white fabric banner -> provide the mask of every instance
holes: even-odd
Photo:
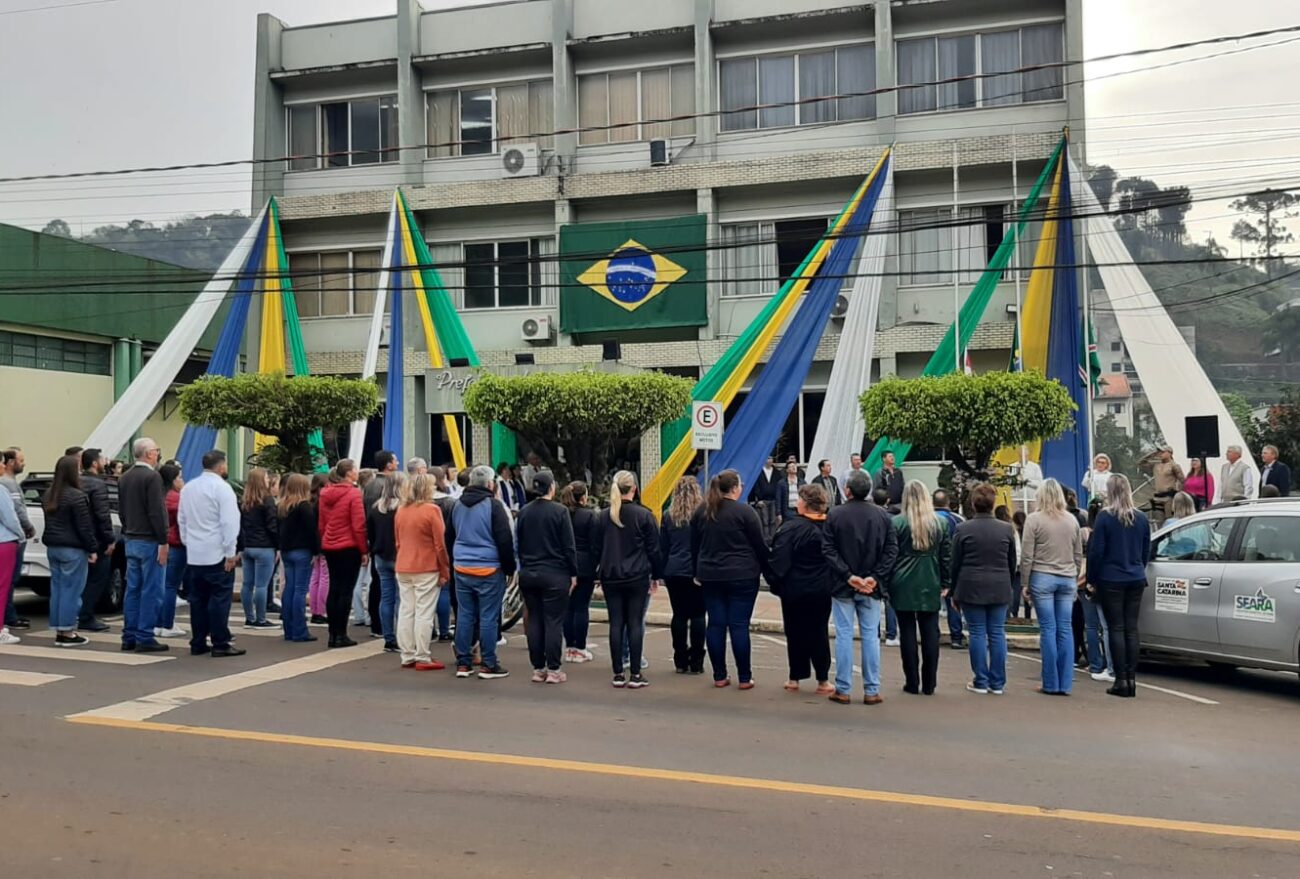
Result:
[[[1101,205],[1071,156],[1070,171],[1074,185],[1076,210],[1086,218],[1086,238],[1128,354],[1139,377],[1157,423],[1176,460],[1185,465],[1189,456],[1199,456],[1201,450],[1186,449],[1185,416],[1214,416],[1218,418],[1221,453],[1231,444],[1243,448],[1243,459],[1258,475],[1258,469],[1241,433],[1181,333],[1133,260],[1109,217],[1103,215]],[[1207,460],[1206,467],[1218,482],[1222,458]]]
[[[855,278],[816,434],[810,450],[809,462],[814,463],[829,458],[836,474],[848,466],[850,455],[861,450],[866,430],[858,398],[870,385],[876,331],[886,252],[891,235],[887,233],[893,214],[893,165],[891,161],[868,227],[866,239],[859,253]]]
[[[235,247],[140,372],[82,445],[86,448],[98,448],[110,458],[118,454],[158,405],[201,339],[229,292],[265,222],[268,209],[265,205]]]
[[[374,378],[377,371],[378,352],[382,339],[388,292],[392,273],[389,269],[393,262],[394,251],[397,246],[400,224],[398,194],[394,192],[387,237],[382,256],[374,309],[366,349],[364,353],[362,379]],[[362,419],[351,423],[348,457],[360,467],[368,420]],[[403,356],[399,350],[396,356]],[[390,349],[390,358],[393,353]]]

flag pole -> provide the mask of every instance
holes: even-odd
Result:
[[[1023,362],[1022,353],[1024,345],[1022,312],[1023,303],[1021,269],[1019,256],[1021,242],[1018,236],[1012,254],[1012,261],[1016,300],[1015,337],[1012,355],[1012,365],[1018,371],[1023,371]],[[1013,194],[1012,217],[1019,217],[1019,210],[1017,136],[1013,129],[1011,137],[1011,147],[1012,151],[1011,166]],[[1023,475],[1028,462],[1027,445],[1022,443],[1019,450],[1022,506],[1025,513],[1029,513],[1029,496],[1028,487]]]
[[[1086,422],[1086,466],[1091,468],[1094,455],[1095,439],[1094,394],[1091,366],[1093,338],[1091,330],[1091,292],[1084,257],[1087,245],[1087,238],[1076,229],[1076,238],[1082,238],[1077,249],[1078,265],[1070,270],[1077,271],[1079,284],[1082,294],[1082,336],[1084,345],[1082,365],[1084,373],[1085,397],[1087,405]],[[1082,177],[1082,162],[1079,166],[1080,173],[1078,180],[1071,176],[1071,200],[1072,210],[1077,212],[1077,204],[1081,201],[1073,196],[1084,184]],[[1069,126],[1065,126],[1063,134],[1066,141],[1066,154],[1061,159],[1067,163],[1068,170],[1070,139]]]
[[[957,374],[964,374],[963,351],[964,347],[962,343],[960,321],[960,252],[958,244],[959,190],[958,148],[954,140],[952,155],[953,202],[951,233],[954,309],[955,370]]]

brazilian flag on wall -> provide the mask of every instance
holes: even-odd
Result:
[[[575,334],[683,326],[698,326],[707,324],[707,282],[706,217],[700,214],[659,220],[569,225],[560,230],[561,280],[560,315],[561,331]]]

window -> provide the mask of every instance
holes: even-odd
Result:
[[[535,307],[554,304],[558,264],[552,258],[556,252],[554,238],[536,238],[509,241],[430,245],[430,249],[435,265],[447,266],[438,270],[448,291],[460,290],[460,307],[467,310],[515,307]]]
[[[1251,562],[1300,562],[1300,517],[1273,516],[1253,518],[1247,523],[1236,560]]]
[[[553,147],[553,87],[550,79],[492,87],[469,88],[428,93],[426,123],[430,158],[491,154],[506,146],[532,140],[544,148]]]
[[[347,101],[287,106],[288,152],[293,157],[289,163],[290,170],[313,170],[323,167],[333,168],[398,161],[398,109],[395,95]]]
[[[759,56],[721,60],[719,67],[722,131],[732,131],[849,121],[876,118],[875,96],[867,93],[876,89],[874,45],[864,44],[781,56]]]
[[[928,285],[952,283],[954,269],[959,272],[959,283],[975,283],[988,263],[990,252],[995,252],[1005,230],[1000,228],[991,236],[987,227],[991,220],[1001,215],[985,206],[961,207],[958,212],[958,221],[954,224],[952,206],[899,211],[899,227],[900,285]],[[995,234],[997,244],[990,244]]]
[[[578,78],[578,97],[580,140],[581,145],[630,142],[690,135],[695,133],[694,119],[690,118],[695,111],[695,80],[693,63],[659,68],[583,75]],[[671,118],[676,121],[654,121]]]
[[[1022,73],[1011,72],[1026,67],[1061,63],[1064,57],[1063,27],[1059,22],[991,33],[899,40],[897,46],[899,110],[901,114],[995,106],[1064,98],[1062,68],[1054,67]]]
[[[1113,352],[1120,352],[1122,349],[1122,342],[1115,341],[1110,344],[1110,350]]]
[[[1206,520],[1181,526],[1158,540],[1152,558],[1157,561],[1222,561],[1236,520],[1230,519]]]
[[[316,253],[292,253],[288,255],[294,295],[300,318],[372,314],[374,308],[381,255],[379,250],[360,250],[356,251],[332,251]]]
[[[1114,374],[1122,372],[1123,363],[1119,362],[1112,362],[1110,365],[1110,372]]]
[[[0,331],[0,365],[36,369],[98,375],[110,375],[110,346],[105,344],[14,332]]]
[[[794,274],[813,248],[826,233],[830,220],[824,217],[728,224],[721,227],[724,282],[722,296],[744,296],[771,295]],[[852,288],[853,278],[844,278],[843,287]]]
[[[1107,411],[1112,414],[1123,414],[1124,410],[1124,404],[1120,403],[1115,403],[1111,404],[1107,404]]]

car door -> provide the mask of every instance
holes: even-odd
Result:
[[[1297,664],[1296,646],[1300,631],[1300,515],[1278,514],[1252,516],[1246,523],[1240,541],[1225,569],[1221,592],[1218,628],[1224,654],[1273,663]]]
[[[1237,518],[1208,516],[1190,520],[1155,539],[1148,569],[1148,588],[1144,596],[1140,627],[1142,643],[1147,646],[1189,650],[1199,653],[1216,650],[1218,641],[1218,617],[1225,557]]]

